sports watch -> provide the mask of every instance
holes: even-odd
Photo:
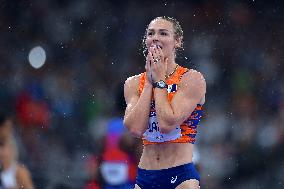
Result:
[[[155,88],[160,88],[161,89],[166,88],[169,86],[164,82],[166,81],[161,80],[159,81],[154,83],[153,86]]]

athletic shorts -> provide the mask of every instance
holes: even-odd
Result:
[[[142,189],[149,189],[153,188],[158,189],[174,189],[183,182],[187,180],[194,179],[200,181],[200,176],[199,174],[192,163],[182,165],[166,169],[156,170],[147,170],[139,168],[137,173],[136,184]]]

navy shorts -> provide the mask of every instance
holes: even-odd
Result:
[[[200,181],[200,177],[199,174],[192,163],[182,165],[166,169],[156,170],[147,170],[139,168],[137,173],[136,184],[142,189],[149,189],[153,188],[158,189],[174,189],[183,182],[187,180],[194,179]]]

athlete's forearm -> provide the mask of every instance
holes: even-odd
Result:
[[[150,110],[150,106],[152,95],[152,90],[153,88],[151,84],[145,84],[145,85],[136,105],[125,115],[124,120],[124,124],[132,134],[138,137],[141,137],[142,135],[146,130],[148,126],[149,116]]]
[[[156,88],[154,92],[155,104],[155,108],[157,113],[157,117],[159,125],[159,128],[162,133],[167,133],[171,131],[176,126],[177,122],[177,116],[174,111],[170,103],[167,98],[167,93],[166,89],[160,89]]]
[[[157,117],[159,124],[160,131],[163,133],[166,133],[170,131],[175,122],[174,119],[175,115],[170,103],[167,98],[167,93],[166,89],[162,89],[156,88],[154,92],[155,104],[155,108],[157,113]]]

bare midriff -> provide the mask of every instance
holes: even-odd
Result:
[[[162,144],[157,144],[145,145],[143,149],[142,155],[140,159],[140,162],[138,166],[140,168],[148,170],[154,170],[165,169],[173,167],[192,162],[193,148],[194,145],[190,143],[160,143]]]

